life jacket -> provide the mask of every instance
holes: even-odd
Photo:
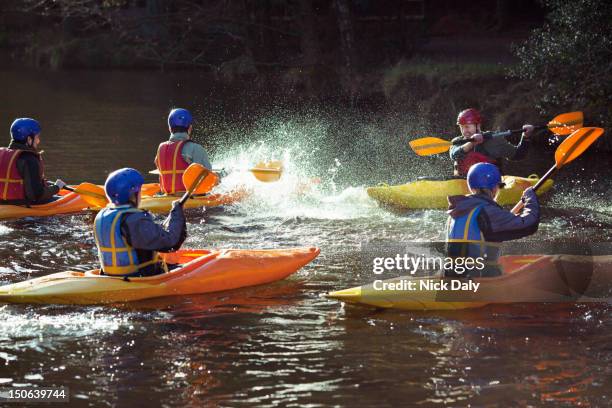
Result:
[[[27,153],[34,154],[38,159],[40,163],[39,168],[39,175],[43,180],[44,176],[44,163],[41,155],[32,151],[0,147],[0,200],[6,201],[17,200],[25,200],[25,194],[23,185],[24,181],[17,167],[17,163],[19,156],[23,153]]]
[[[457,218],[449,217],[449,221],[447,227],[447,256],[454,258],[477,258],[482,257],[487,268],[499,269],[498,265],[498,260],[500,256],[500,243],[486,241],[477,221],[478,217],[483,205],[479,205],[466,214]],[[478,276],[480,271],[477,269],[471,271],[471,276]]]
[[[121,232],[121,222],[124,215],[132,213],[138,213],[142,211],[127,205],[123,206],[110,206],[102,209],[96,217],[94,224],[94,235],[98,250],[98,256],[103,271],[106,275],[119,276],[128,276],[137,274],[141,268],[157,263],[159,256],[157,252],[153,252],[151,259],[145,260],[140,260],[136,250],[127,243]]]
[[[182,148],[187,141],[167,141],[160,144],[156,156],[155,163],[159,172],[159,178],[162,191],[166,194],[173,194],[186,191],[185,187],[182,180],[182,175],[189,165],[184,159],[182,155]]]
[[[454,174],[458,176],[466,176],[471,166],[481,162],[494,164],[498,166],[498,161],[493,159],[486,155],[480,152],[470,151],[461,160],[454,162]]]

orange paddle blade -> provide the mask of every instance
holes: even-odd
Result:
[[[161,187],[160,187],[159,183],[147,183],[142,185],[141,192],[142,196],[152,196],[156,194],[161,191]]]
[[[554,133],[558,135],[568,135],[577,130],[582,128],[584,119],[583,112],[579,111],[575,111],[561,114],[557,116],[548,123],[548,128]]]
[[[432,137],[426,137],[424,138],[416,139],[409,142],[410,146],[415,153],[420,156],[427,156],[447,152],[453,144],[449,141],[438,138]]]
[[[254,168],[248,169],[259,181],[266,182],[271,182],[278,181],[282,175],[283,165],[282,161],[276,160],[265,162],[259,162]]]
[[[558,169],[572,161],[578,157],[593,143],[604,133],[604,129],[596,127],[584,127],[574,132],[569,136],[560,144],[555,153],[555,165]]]
[[[104,207],[109,203],[108,199],[105,194],[104,187],[90,183],[84,182],[74,187],[74,192],[81,195],[84,201],[93,207]]]
[[[190,193],[193,194],[199,195],[208,193],[212,188],[218,184],[219,179],[217,175],[198,163],[192,163],[185,171],[182,177],[183,183]]]

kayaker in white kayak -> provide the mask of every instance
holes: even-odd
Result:
[[[208,154],[202,146],[194,142],[191,138],[193,130],[193,121],[191,113],[187,109],[177,108],[171,111],[168,117],[168,125],[170,132],[170,137],[168,141],[164,142],[159,145],[155,159],[155,163],[156,167],[159,172],[159,180],[162,191],[166,194],[176,194],[185,192],[187,188],[183,185],[182,174],[187,167],[193,163],[198,163],[210,170],[212,169]]]
[[[178,204],[179,200],[173,202],[171,211],[166,222],[167,226],[155,223],[152,216],[146,211],[138,209],[141,197],[141,188],[144,182],[144,178],[136,169],[124,168],[109,174],[104,186],[106,195],[111,203],[97,214],[94,224],[94,234],[102,272],[107,275],[127,277],[148,276],[166,272],[166,265],[158,260],[158,252],[170,252],[178,250],[186,238],[186,224],[182,206]]]
[[[460,112],[456,121],[462,135],[452,140],[452,145],[449,152],[450,156],[454,163],[454,175],[464,177],[472,165],[481,162],[491,163],[496,164],[500,169],[504,159],[516,161],[522,160],[526,157],[529,145],[529,139],[534,129],[533,125],[527,124],[523,125],[523,133],[520,141],[518,145],[514,145],[503,138],[491,138],[484,134],[481,129],[482,117],[479,111],[473,108],[469,108]],[[464,139],[475,139],[461,143]]]
[[[525,190],[522,197],[524,206],[519,214],[515,214],[499,205],[495,202],[496,195],[503,186],[500,170],[494,165],[489,163],[477,163],[470,168],[467,177],[468,185],[472,194],[464,196],[449,196],[447,231],[447,256],[456,257],[485,258],[486,268],[480,271],[472,271],[469,277],[486,276],[496,276],[502,273],[497,262],[500,255],[500,246],[502,242],[521,238],[535,233],[538,229],[540,218],[540,207],[535,191],[530,187]],[[459,276],[450,271],[447,276]]]
[[[0,148],[0,203],[4,204],[23,205],[44,204],[59,198],[55,195],[67,184],[59,179],[53,184],[47,181],[44,174],[44,162],[42,156],[42,152],[37,149],[40,143],[41,127],[39,122],[31,118],[19,118],[14,120],[10,128],[11,142],[7,148]]]

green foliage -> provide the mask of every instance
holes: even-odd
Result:
[[[547,114],[567,108],[585,111],[590,123],[612,124],[612,2],[605,0],[543,0],[544,5],[550,10],[545,25],[541,28],[534,30],[530,38],[514,50],[521,63],[510,71],[513,76],[535,81],[541,93],[539,108]]]
[[[478,80],[483,78],[500,77],[504,76],[504,68],[501,64],[486,62],[459,62],[433,61],[426,59],[414,58],[408,61],[403,60],[393,66],[389,69],[385,70],[383,74],[382,85],[385,95],[389,96],[399,87],[404,86],[404,80],[411,78],[423,78],[430,82],[436,82],[439,86],[443,87],[455,84],[463,81]]]

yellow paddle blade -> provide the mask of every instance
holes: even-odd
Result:
[[[264,182],[274,182],[279,180],[282,174],[283,166],[282,161],[274,160],[275,161],[260,162],[254,167],[249,170],[254,176],[257,180]]]
[[[560,144],[555,153],[555,165],[558,169],[572,161],[578,157],[593,143],[604,133],[604,129],[596,127],[584,127],[574,132],[569,136]]]
[[[190,193],[193,194],[199,195],[208,193],[212,188],[218,184],[219,179],[217,175],[198,163],[192,163],[185,171],[182,177],[183,183]]]
[[[90,183],[82,183],[74,187],[74,192],[81,195],[84,201],[93,207],[104,207],[109,203],[108,199],[105,194],[104,188],[100,186]]]
[[[453,144],[449,141],[438,138],[432,137],[426,137],[424,138],[416,139],[409,142],[410,146],[415,153],[420,156],[427,156],[447,152]]]
[[[558,135],[568,135],[577,130],[582,128],[584,119],[583,112],[579,111],[575,111],[561,114],[557,116],[548,123],[547,127],[554,133]]]

